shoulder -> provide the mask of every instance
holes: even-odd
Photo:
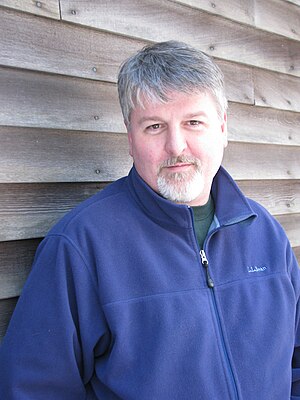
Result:
[[[124,177],[110,184],[105,188],[81,203],[69,212],[49,231],[48,235],[62,235],[69,236],[77,230],[86,230],[90,227],[98,225],[100,227],[108,220],[113,217],[117,209],[124,207],[128,202],[127,177]]]

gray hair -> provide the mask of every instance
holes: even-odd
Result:
[[[208,55],[182,42],[172,41],[168,41],[146,46],[137,53],[125,61],[121,66],[118,78],[118,87],[119,99],[125,123],[129,125],[130,115],[131,111],[138,105],[144,107],[143,101],[157,102],[158,101],[166,103],[169,100],[168,95],[172,91],[188,93],[210,93],[215,100],[219,115],[222,117],[227,108],[227,101],[224,90],[224,78],[221,70]]]

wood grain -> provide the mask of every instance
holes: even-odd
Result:
[[[0,0],[0,6],[2,6],[22,11],[49,18],[60,19],[59,4],[59,0],[45,0],[39,1],[17,0]]]
[[[12,299],[0,300],[0,342],[1,342],[5,333],[7,329],[8,324],[14,309],[17,302],[17,298],[10,298]]]
[[[228,2],[220,0],[209,1],[205,0],[174,0],[175,2],[187,5],[197,9],[203,10],[219,16],[224,17],[243,24],[247,24],[258,28],[267,31],[287,37],[296,40],[300,40],[300,33],[299,29],[300,25],[300,11],[296,4],[299,6],[299,0],[289,2],[280,0],[265,0],[261,1],[249,0],[232,0]]]
[[[300,112],[300,79],[282,74],[277,74],[266,71],[259,70],[254,70],[254,88],[255,104],[260,106],[278,108],[276,109],[290,110]]]
[[[35,252],[40,240],[36,239],[37,240],[29,240],[5,242],[0,243],[0,300],[15,297],[20,295],[23,286],[31,269],[32,264]]]
[[[254,104],[255,101],[254,96],[254,85],[252,68],[247,67],[239,64],[226,61],[219,60],[215,60],[221,69],[224,75],[225,89],[228,100],[235,102],[243,103],[248,104]]]
[[[300,265],[300,246],[296,246],[298,247],[294,247],[293,250],[298,261],[299,267]]]
[[[256,29],[250,26],[243,25],[200,10],[165,0],[125,0],[121,2],[117,0],[92,2],[84,2],[84,6],[80,0],[63,0],[62,5],[62,19],[67,21],[92,27],[103,30],[112,31],[123,35],[151,41],[182,40],[216,57],[224,59],[286,73],[293,75],[300,76],[300,43],[296,41]],[[294,69],[290,69],[291,65],[294,65]]]
[[[262,145],[250,143],[244,143],[232,142],[226,150],[224,160],[224,165],[236,180],[241,180],[250,179],[254,180],[261,179],[270,179],[274,180],[279,179],[300,179],[300,166],[299,162],[300,156],[300,147],[269,145]]]
[[[105,183],[98,184],[98,183],[52,183],[48,184],[0,184],[0,202],[1,206],[0,213],[0,241],[18,240],[22,239],[43,237],[49,230],[63,215],[74,207],[106,186]]]
[[[298,113],[262,107],[243,105],[244,104],[229,103],[228,118],[229,139],[232,141],[239,141],[253,143],[277,144],[299,146],[300,142],[299,128],[300,124],[300,114]]]
[[[254,14],[255,18],[255,26],[260,29],[262,29],[300,41],[300,8],[293,4],[280,0],[264,0],[262,1],[255,1],[255,10]]]
[[[124,131],[124,126],[118,101],[117,91],[115,85],[83,79],[65,77],[12,69],[0,68],[1,89],[0,100],[0,124],[11,126],[25,126],[64,129],[76,129],[95,131],[113,131],[120,132]]]
[[[191,7],[209,12],[215,15],[218,15],[245,24],[254,25],[254,0],[231,0],[230,2],[222,0],[206,1],[208,0],[174,0],[174,2],[191,6]]]
[[[300,224],[300,214],[295,214],[291,216],[287,215],[282,215],[276,216],[277,221],[278,220],[285,230],[288,237],[291,243],[292,247],[296,247],[300,246],[299,226]]]
[[[112,181],[126,174],[129,170],[132,164],[131,158],[128,153],[127,135],[123,134],[117,134],[94,132],[61,130],[44,130],[29,128],[0,127],[0,183],[37,182],[91,182]]]
[[[42,18],[36,18],[30,15],[0,8],[0,33],[1,37],[0,60],[1,65],[38,71],[49,72],[57,74],[81,77],[112,82],[116,82],[118,70],[120,63],[144,46],[147,42],[133,39],[111,33],[103,32],[76,25]]]
[[[251,198],[261,204],[273,215],[300,213],[300,181],[296,180],[258,180],[245,180],[243,181],[237,181],[238,185],[247,197]]]

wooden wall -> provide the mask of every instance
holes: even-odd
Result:
[[[272,0],[124,0],[54,0],[42,1],[20,0],[0,0],[0,65],[1,83],[0,106],[0,340],[4,333],[11,314],[30,268],[36,247],[49,228],[71,208],[112,181],[127,173],[131,165],[127,149],[127,140],[117,99],[116,80],[119,63],[147,43],[172,39],[183,40],[215,57],[225,74],[228,97],[230,101],[229,121],[230,143],[225,156],[224,164],[247,194],[264,205],[284,226],[297,256],[300,260],[300,29],[300,1]]]

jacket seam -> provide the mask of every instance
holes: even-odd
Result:
[[[89,204],[85,207],[77,211],[66,223],[62,230],[62,233],[54,233],[56,232],[51,233],[48,235],[46,236],[52,235],[63,236],[71,241],[65,233],[65,232],[70,224],[75,220],[80,217],[81,213],[86,212],[87,212],[88,208],[95,205],[95,204],[103,201],[112,197],[116,196],[116,197],[124,195],[125,191],[123,189],[121,192],[115,193],[112,194],[107,196],[96,199]],[[76,209],[77,208],[73,209],[76,210]],[[72,244],[75,245],[75,244],[76,243]]]
[[[272,277],[278,275],[287,276],[287,274],[286,273],[281,271],[282,272],[275,272],[263,275],[263,276],[258,277],[254,277],[248,276],[241,278],[232,280],[218,284],[215,283],[215,287],[222,288],[225,286],[230,286],[240,282],[249,281],[255,282],[267,279],[267,278]]]
[[[75,242],[70,238],[66,235],[62,233],[58,234],[59,233],[51,233],[47,235],[46,239],[52,237],[62,238],[63,239],[67,241],[78,254],[80,257],[91,279],[91,281],[93,285],[93,286],[98,298],[98,288],[94,278],[90,270],[89,265],[82,252],[77,246]]]
[[[194,292],[199,292],[204,290],[206,291],[209,289],[204,286],[203,287],[193,288],[195,289],[190,289],[175,291],[164,292],[153,294],[146,295],[142,296],[132,297],[132,298],[116,300],[114,301],[102,304],[103,307],[108,307],[112,305],[119,304],[133,303],[141,301],[147,301],[152,299],[153,298],[165,297],[174,296],[182,294],[186,294]]]

